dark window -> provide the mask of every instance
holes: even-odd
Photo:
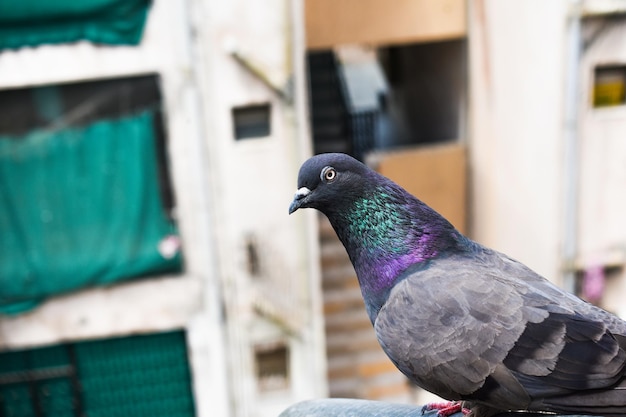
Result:
[[[362,160],[372,151],[395,149],[416,145],[459,141],[464,131],[466,80],[466,53],[467,45],[465,39],[378,48],[373,54],[364,50],[359,59],[351,60],[349,53],[342,58],[341,51],[316,51],[307,53],[311,123],[314,152],[346,152]]]
[[[346,100],[339,75],[337,59],[332,51],[312,51],[307,54],[307,60],[309,83],[309,101],[311,124],[311,132],[313,141],[314,153],[339,152],[353,154],[353,139],[351,133],[351,119],[346,104]]]
[[[257,346],[255,350],[255,357],[257,377],[257,384],[260,392],[265,392],[285,389],[289,388],[289,374],[288,367],[289,356],[287,346],[281,342],[273,344]]]
[[[237,107],[233,108],[232,113],[234,129],[234,135],[237,140],[242,139],[256,138],[269,136],[271,132],[270,123],[271,109],[270,104],[259,104],[261,105],[256,105]]]
[[[622,105],[626,103],[626,96],[625,92],[626,82],[626,65],[613,65],[609,66],[600,66],[595,68],[594,73],[593,107],[605,107]]]

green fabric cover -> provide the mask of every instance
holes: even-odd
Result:
[[[177,234],[176,228],[167,217],[162,206],[159,191],[152,112],[144,112],[135,116],[114,120],[100,121],[84,127],[55,132],[35,131],[20,138],[0,137],[0,313],[18,313],[34,306],[46,297],[90,286],[107,284],[143,275],[181,271],[181,257],[179,253],[167,260],[158,252],[158,245],[165,237]]]
[[[0,49],[16,49],[25,46],[37,46],[43,44],[54,44],[74,42],[81,40],[86,40],[96,43],[119,45],[124,44],[136,45],[140,42],[151,0],[24,0],[16,1],[2,0],[0,4]]]

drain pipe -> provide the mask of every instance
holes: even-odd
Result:
[[[581,39],[581,15],[582,1],[576,0],[571,2],[567,28],[567,43],[565,101],[564,130],[564,149],[565,153],[563,186],[564,193],[563,200],[564,222],[563,226],[562,259],[561,267],[563,272],[562,281],[562,286],[566,291],[575,292],[576,282],[576,260],[578,252],[578,239],[579,160],[578,110],[580,93],[579,70],[582,44]]]

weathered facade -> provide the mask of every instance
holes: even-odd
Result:
[[[473,1],[469,16],[470,28],[470,156],[472,231],[475,238],[520,260],[551,280],[582,295],[591,287],[590,300],[624,317],[623,303],[617,301],[623,294],[623,244],[626,231],[619,212],[624,203],[622,197],[624,151],[615,139],[623,136],[624,100],[620,94],[608,104],[594,104],[594,96],[603,83],[602,71],[617,69],[617,84],[608,86],[609,92],[622,89],[623,77],[619,75],[624,61],[622,34],[624,26],[624,1],[561,1],[543,5],[521,2],[502,3],[489,1]],[[592,277],[594,269],[599,271],[598,280]]]
[[[30,312],[0,317],[0,354],[39,352],[42,347],[67,346],[82,353],[84,344],[120,340],[135,344],[136,337],[178,332],[183,335],[182,355],[189,363],[188,376],[194,398],[189,398],[197,416],[271,416],[297,400],[326,395],[325,363],[315,221],[312,213],[294,218],[287,217],[287,206],[292,195],[299,162],[309,154],[303,53],[301,4],[281,0],[262,3],[194,1],[180,2],[155,1],[148,10],[147,25],[138,46],[104,46],[84,42],[7,50],[0,53],[0,89],[31,88],[155,74],[159,82],[171,184],[176,203],[174,209],[184,261],[182,272],[81,290],[51,297]],[[24,373],[1,374],[2,388],[16,393],[29,383],[36,391],[45,389],[47,368],[31,371],[45,379],[32,380]],[[79,378],[86,372],[79,359],[64,367],[63,378]],[[112,403],[141,405],[144,397],[125,398],[123,393]],[[90,398],[78,398],[80,391],[73,391],[68,400],[90,408]],[[26,394],[24,407],[47,407],[37,398]],[[141,364],[126,363],[139,376]],[[4,356],[7,364],[17,356]]]

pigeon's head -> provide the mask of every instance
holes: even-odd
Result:
[[[400,275],[410,267],[431,259],[455,246],[463,238],[450,223],[433,210],[390,180],[348,155],[335,153],[317,155],[307,160],[300,168],[296,193],[289,209],[290,214],[301,208],[314,208],[324,213],[344,246],[356,271],[372,322],[391,289]]]
[[[337,153],[327,153],[314,156],[304,162],[299,172],[298,179],[297,191],[289,208],[289,215],[300,208],[315,208],[326,214],[333,208],[339,208],[342,204],[354,199],[364,188],[367,178],[373,171],[357,160],[345,154]]]

